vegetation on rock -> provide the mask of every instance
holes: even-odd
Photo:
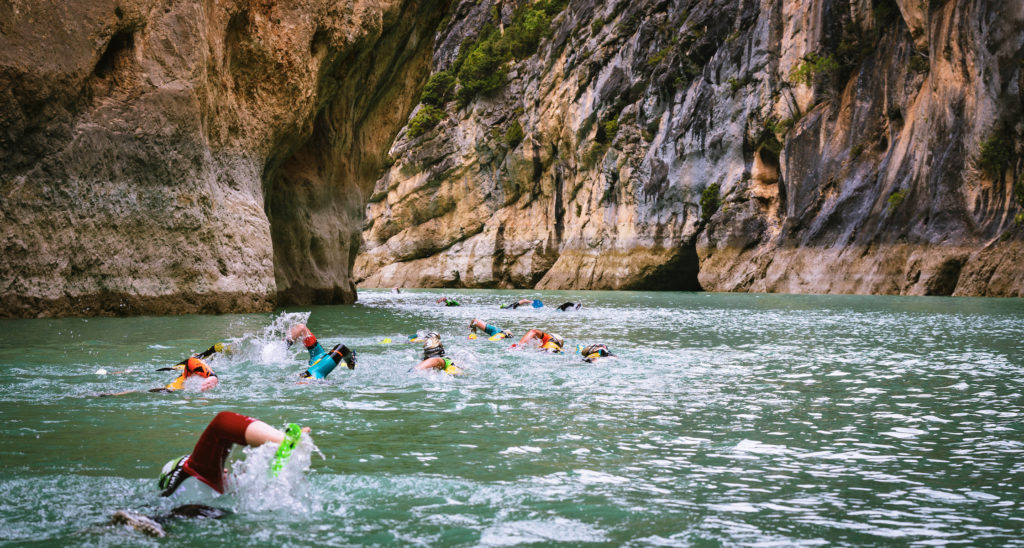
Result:
[[[706,187],[702,192],[700,200],[701,213],[701,217],[704,222],[708,222],[720,206],[720,185],[716,182]]]
[[[417,137],[436,126],[445,116],[445,112],[434,106],[425,104],[409,122],[408,127],[408,135],[413,138]]]
[[[491,94],[505,85],[508,72],[508,63],[515,59],[524,59],[534,54],[542,39],[549,35],[553,18],[564,9],[568,0],[543,0],[530,4],[526,4],[517,9],[513,16],[511,25],[502,32],[492,24],[485,27],[474,41],[467,41],[462,44],[458,58],[455,63],[456,79],[459,87],[456,96],[460,106],[465,106],[478,97]]]

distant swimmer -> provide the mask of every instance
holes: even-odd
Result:
[[[414,371],[433,370],[441,371],[453,375],[461,375],[464,371],[455,365],[452,359],[445,357],[445,351],[440,339],[440,335],[434,331],[426,335],[424,345],[423,358],[421,362],[413,368]]]
[[[172,496],[188,478],[195,478],[220,494],[224,494],[226,477],[225,462],[234,444],[256,447],[268,442],[281,444],[286,449],[284,442],[294,443],[296,438],[288,433],[280,431],[257,419],[229,411],[222,411],[216,415],[203,432],[191,453],[168,462],[164,466],[160,474],[158,485],[163,497]],[[289,431],[299,428],[293,425],[289,427]],[[303,428],[300,432],[309,432],[309,428]]]
[[[500,309],[516,309],[521,306],[530,305],[534,308],[538,308],[543,307],[542,301],[538,299],[521,299],[521,300],[505,305],[500,305]]]
[[[150,392],[171,392],[184,389],[185,381],[192,376],[200,377],[205,379],[200,387],[200,391],[204,391],[214,388],[218,383],[218,377],[204,362],[199,359],[194,357],[190,357],[181,364],[181,372],[180,376],[169,384],[162,388],[151,389]]]
[[[584,347],[581,345],[577,345],[576,351],[583,357],[583,361],[590,363],[595,363],[600,358],[615,357],[606,344],[598,343]]]
[[[157,371],[172,371],[180,368],[181,374],[173,381],[165,386],[151,389],[147,392],[162,393],[168,393],[183,390],[188,379],[192,377],[197,377],[205,379],[199,387],[200,392],[204,392],[217,386],[219,380],[217,376],[210,367],[198,358],[194,357],[190,357],[173,367],[162,368]],[[100,394],[100,396],[119,396],[139,392],[135,390],[130,390],[121,392]]]
[[[447,307],[460,306],[460,302],[445,296],[437,298],[436,303],[440,304],[443,303]]]
[[[512,345],[512,348],[521,348],[527,343],[533,340],[540,340],[540,349],[554,353],[561,353],[564,343],[564,339],[556,334],[549,334],[537,329],[531,329],[522,337],[518,343]]]
[[[566,302],[556,308],[560,311],[577,310],[581,309],[582,303]]]
[[[230,356],[233,352],[232,345],[218,342],[202,352],[192,354],[190,358],[204,359],[216,353],[223,353]],[[187,358],[171,367],[165,367],[156,369],[156,371],[163,371],[184,370],[189,358]],[[129,370],[115,371],[109,374],[117,374],[132,373],[136,370],[127,369]],[[107,374],[106,369],[100,369],[96,374]]]
[[[233,350],[231,345],[218,342],[202,352],[193,354],[190,358],[187,358],[172,367],[160,368],[156,371],[162,371],[183,370],[188,362],[188,360],[193,358],[201,360],[207,358],[216,353],[223,353],[226,355],[231,355]]]
[[[474,319],[469,323],[470,334],[470,338],[476,338],[475,335],[478,329],[490,337],[491,340],[496,340],[504,338],[509,338],[513,335],[508,331],[486,323],[479,319]]]
[[[305,324],[298,323],[291,327],[285,340],[289,347],[297,340],[301,339],[309,354],[308,369],[299,376],[306,378],[322,379],[328,376],[340,362],[344,361],[349,369],[354,369],[356,365],[356,353],[343,344],[337,344],[329,352],[325,351],[318,341]]]
[[[396,294],[400,294],[401,292],[400,288],[396,286],[391,288],[391,293]]]

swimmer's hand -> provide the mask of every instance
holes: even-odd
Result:
[[[199,390],[202,392],[209,390],[217,386],[219,382],[218,377],[214,376],[205,379],[202,383]]]

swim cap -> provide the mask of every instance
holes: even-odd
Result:
[[[551,339],[551,342],[554,342],[557,346],[562,347],[564,344],[564,339],[560,336],[556,334],[550,334]]]
[[[189,455],[185,455],[178,458],[168,461],[164,466],[159,477],[158,486],[161,491],[161,496],[168,496],[172,494],[188,476],[183,466]]]
[[[428,358],[444,356],[444,349],[440,339],[440,335],[435,332],[431,332],[426,335],[423,347],[424,348],[423,359],[428,359]]]

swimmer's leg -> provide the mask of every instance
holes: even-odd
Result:
[[[128,390],[126,391],[111,393],[101,393],[97,395],[98,397],[117,396],[140,392],[136,390]]]
[[[220,493],[224,493],[224,465],[233,444],[247,445],[246,433],[250,425],[259,421],[253,418],[227,411],[222,411],[212,420],[200,437],[191,454],[184,464],[185,471],[208,485]]]

